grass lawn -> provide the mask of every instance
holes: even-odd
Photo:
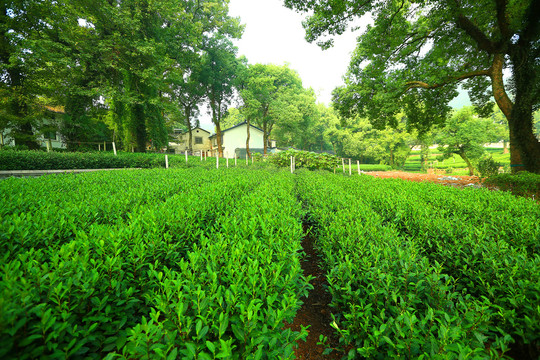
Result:
[[[440,159],[441,154],[435,149],[431,149],[428,160],[428,165],[436,169],[444,169],[450,175],[468,175],[467,165],[460,156],[456,155],[448,159],[442,160]],[[404,165],[403,170],[409,172],[421,172],[420,151],[412,151]],[[486,148],[487,153],[491,155],[495,161],[499,162],[503,166],[510,164],[510,153],[503,154],[503,148]]]

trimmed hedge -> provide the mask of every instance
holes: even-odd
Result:
[[[53,170],[76,169],[124,168],[153,168],[165,166],[164,154],[123,153],[118,153],[117,157],[112,153],[88,153],[76,152],[66,153],[34,151],[24,151],[4,150],[0,152],[0,170]],[[171,164],[171,156],[168,163]]]
[[[540,174],[536,174],[527,172],[521,172],[517,174],[501,174],[492,176],[485,180],[484,185],[491,186],[495,186],[504,191],[511,191],[514,195],[527,197],[531,196],[540,197]]]

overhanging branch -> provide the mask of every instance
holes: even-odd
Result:
[[[429,84],[425,82],[419,81],[410,81],[406,83],[406,88],[404,93],[411,89],[416,88],[433,89],[437,88],[442,87],[451,83],[458,82],[467,79],[480,76],[491,76],[492,70],[491,69],[473,71],[456,76],[450,78],[445,81],[438,83]]]
[[[492,54],[496,52],[496,44],[487,37],[469,18],[462,14],[459,14],[457,18],[457,25],[462,29],[476,42],[480,49]]]

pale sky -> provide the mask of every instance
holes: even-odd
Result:
[[[229,9],[230,16],[239,17],[245,26],[244,34],[240,40],[235,41],[239,55],[245,55],[250,64],[260,63],[282,65],[286,63],[293,69],[298,72],[303,82],[303,86],[307,88],[312,87],[317,97],[317,101],[329,105],[331,101],[331,93],[334,88],[343,84],[342,78],[347,69],[352,52],[355,48],[357,35],[349,32],[335,38],[334,47],[323,51],[315,43],[309,43],[304,39],[305,33],[301,23],[305,16],[284,7],[282,0],[230,0]],[[213,131],[213,126],[201,107],[201,126]]]
[[[229,15],[234,16],[239,16],[246,27],[242,39],[236,42],[240,55],[245,55],[251,64],[257,63],[282,65],[288,63],[289,67],[297,71],[302,79],[304,87],[312,87],[316,92],[318,101],[329,105],[331,101],[331,92],[337,86],[343,84],[342,77],[345,73],[356,44],[356,35],[349,32],[335,38],[335,44],[333,48],[323,51],[315,43],[309,43],[304,39],[305,33],[301,23],[305,16],[284,7],[282,0],[231,0],[229,6]]]
[[[305,33],[301,23],[306,16],[295,12],[283,6],[283,0],[230,0],[229,9],[230,16],[239,17],[245,26],[244,34],[240,40],[235,41],[239,55],[245,55],[250,64],[260,63],[282,65],[286,63],[293,69],[298,72],[305,88],[312,87],[317,97],[317,101],[330,106],[331,100],[331,93],[334,88],[344,83],[342,79],[346,72],[352,53],[356,46],[356,38],[361,31],[354,33],[348,31],[342,35],[334,37],[334,46],[327,50],[321,50],[316,44],[307,42],[304,37]],[[200,122],[202,127],[213,132],[214,127],[203,106],[201,110]],[[460,94],[460,98],[450,102],[454,106],[463,102],[468,102],[467,94]]]

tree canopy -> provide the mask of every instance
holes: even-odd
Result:
[[[29,1],[9,0],[0,4],[0,72],[2,76],[0,84],[0,113],[5,114],[0,130],[12,127],[14,133],[26,137],[26,142],[31,148],[36,129],[36,107],[41,104],[61,106],[65,114],[61,127],[64,140],[69,145],[73,139],[81,139],[92,125],[92,118],[103,118],[114,131],[114,137],[127,150],[145,151],[148,144],[160,149],[167,144],[167,128],[168,112],[175,112],[172,106],[182,106],[191,116],[196,106],[192,101],[186,102],[186,96],[201,101],[201,77],[197,75],[200,65],[211,51],[213,38],[229,39],[241,36],[242,28],[238,19],[228,16],[228,1],[222,0],[177,1],[173,0],[124,0],[120,1],[102,0],[59,0]]]
[[[492,96],[507,119],[509,125],[512,167],[540,173],[540,144],[532,132],[532,114],[540,105],[540,83],[538,79],[540,47],[540,2],[532,0],[509,1],[505,0],[419,1],[396,0],[376,1],[353,0],[347,1],[305,0],[285,0],[286,6],[302,12],[312,12],[304,22],[307,41],[317,41],[324,48],[332,45],[331,36],[344,33],[350,24],[362,17],[371,17],[372,22],[358,39],[357,47],[351,59],[344,86],[336,89],[333,94],[333,100],[340,113],[348,118],[358,114],[368,117],[376,127],[382,128],[387,124],[396,125],[396,115],[403,110],[410,122],[422,132],[427,131],[432,124],[441,124],[447,119],[450,109],[448,102],[457,95],[457,87],[459,83],[469,91],[469,95],[481,114],[485,115],[492,109],[489,102]],[[506,69],[511,75],[508,80],[502,76]]]
[[[496,123],[491,119],[480,118],[474,111],[473,107],[464,107],[453,114],[446,124],[437,134],[435,138],[439,145],[439,149],[442,153],[443,158],[447,158],[455,154],[459,155],[465,162],[469,170],[469,175],[474,175],[474,166],[473,162],[477,160],[485,153],[484,144],[499,140],[502,125]]]

